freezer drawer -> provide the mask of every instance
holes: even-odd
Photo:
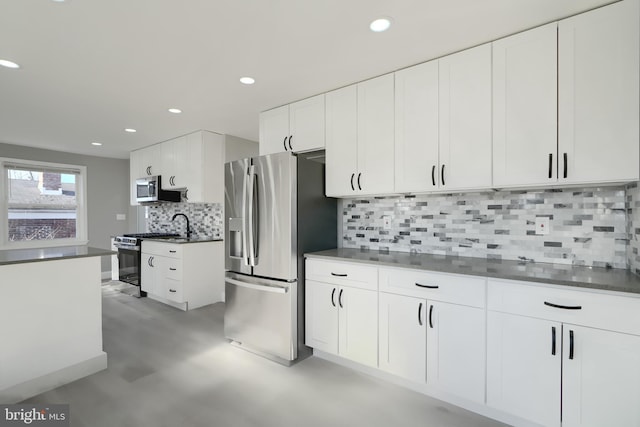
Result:
[[[292,361],[297,358],[297,282],[290,283],[264,279],[232,273],[227,273],[225,280],[225,291],[226,305],[224,321],[224,327],[225,337],[252,351],[263,353],[288,361]]]

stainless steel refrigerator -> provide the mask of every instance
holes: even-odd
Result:
[[[310,349],[304,345],[304,253],[337,247],[337,201],[324,196],[324,163],[307,157],[287,152],[235,161],[225,164],[225,298],[226,304],[224,322],[225,336],[237,345],[286,365],[311,353]]]

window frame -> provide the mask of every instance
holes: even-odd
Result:
[[[0,249],[22,249],[45,248],[63,246],[88,245],[86,181],[87,170],[86,166],[37,161],[31,160],[0,157],[0,199],[0,219],[3,223],[0,227]],[[76,238],[71,238],[44,240],[18,241],[9,241],[9,212],[8,203],[9,183],[6,165],[11,164],[19,165],[26,168],[44,169],[79,170],[76,180],[76,207],[77,211],[76,226]]]

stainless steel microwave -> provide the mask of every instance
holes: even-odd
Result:
[[[161,184],[161,175],[156,176],[152,176],[136,179],[136,200],[138,203],[157,202],[165,201],[172,202],[181,202],[181,191],[163,190]]]

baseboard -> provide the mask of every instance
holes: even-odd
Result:
[[[104,351],[99,355],[81,362],[42,376],[10,387],[0,391],[0,404],[6,404],[17,403],[29,398],[101,371],[107,368],[107,355]]]
[[[188,303],[179,303],[171,301],[153,294],[147,293],[147,298],[157,301],[175,308],[179,309],[183,311],[188,311],[189,308]]]
[[[104,281],[108,280],[112,280],[112,271],[110,270],[106,271],[102,271],[101,274],[101,280]]]
[[[475,402],[450,394],[442,392],[427,385],[413,382],[373,367],[363,365],[341,357],[313,349],[313,356],[338,364],[362,373],[394,384],[414,391],[461,408],[484,416],[516,427],[542,427],[542,426],[493,408],[482,403]]]

